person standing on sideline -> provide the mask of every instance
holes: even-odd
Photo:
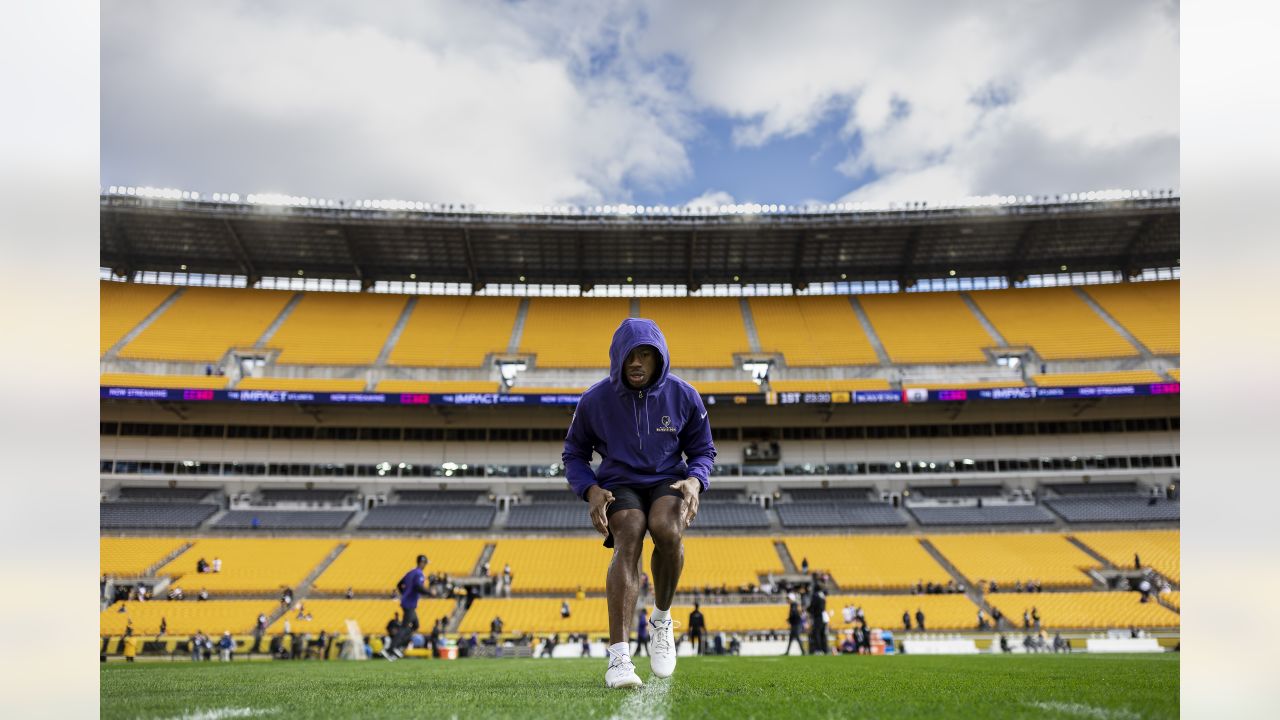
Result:
[[[639,613],[636,636],[637,640],[635,656],[638,657],[642,654],[648,654],[648,646],[650,635],[648,621],[647,610],[642,607]]]
[[[405,574],[396,587],[400,594],[400,604],[402,612],[402,618],[397,635],[393,639],[390,648],[383,651],[383,656],[389,660],[403,657],[403,649],[408,645],[419,626],[416,610],[420,596],[429,594],[423,569],[430,563],[426,554],[419,554],[416,559],[416,566]]]
[[[915,614],[916,623],[918,631],[926,631],[925,622],[925,615],[920,607],[918,608]]]
[[[801,634],[803,627],[803,616],[796,600],[791,600],[789,603],[787,623],[788,621],[789,635],[786,648],[783,655],[789,655],[792,642],[796,644],[802,655],[806,653]]]
[[[689,617],[689,634],[691,646],[697,655],[705,654],[706,630],[705,618],[703,614],[700,610],[700,603],[695,600],[694,608]]]
[[[652,630],[651,669],[656,677],[669,677],[676,668],[675,642],[670,608],[683,566],[682,535],[697,515],[700,494],[707,491],[716,453],[706,410],[700,395],[687,382],[670,373],[672,359],[665,338],[653,320],[628,317],[616,329],[609,348],[610,376],[592,386],[581,397],[566,436],[563,455],[566,477],[574,492],[589,504],[589,516],[595,529],[605,536],[604,546],[614,550],[606,581],[610,633],[606,687],[635,687],[643,685],[630,660],[628,638],[639,591],[642,547],[646,530],[653,542],[651,568],[655,609],[648,619]],[[598,470],[591,469],[593,453],[603,458]]]

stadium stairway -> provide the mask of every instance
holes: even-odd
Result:
[[[856,295],[849,295],[848,300],[862,328],[870,342],[882,367],[891,367],[892,363],[864,308],[863,308]]]
[[[488,542],[483,549],[472,570],[471,574],[478,577],[483,575],[482,571],[485,564],[491,560],[496,548],[496,542]]]
[[[1008,342],[967,292],[959,292],[960,298],[999,347],[1008,347]]]
[[[1127,329],[1109,313],[1081,287],[1076,286],[1072,288],[1075,294],[1109,326],[1113,329],[1135,348],[1143,359],[1151,363],[1154,359],[1154,354]],[[1161,372],[1162,377],[1167,381],[1172,381],[1165,373]]]
[[[1117,570],[1117,568],[1106,558],[1072,535],[1066,535],[1067,541],[1079,548],[1083,552],[1095,560],[1103,568],[1109,570]]]
[[[523,297],[520,300],[507,348],[507,354],[513,354],[518,353],[524,328],[528,314],[530,302],[530,297]]]
[[[775,539],[773,542],[775,548],[782,562],[784,569],[787,574],[798,574],[799,570],[784,541]]]
[[[113,345],[109,348],[103,356],[103,360],[113,360],[117,358],[120,351],[145,330],[184,294],[186,287],[179,287],[167,297],[140,322],[126,333]]]
[[[267,327],[255,343],[255,348],[265,348],[267,344],[292,313],[304,296],[302,292],[298,292],[293,295],[281,310],[277,316]]]
[[[744,325],[750,348],[753,353],[761,353],[762,349],[757,328],[754,321],[754,317],[747,297],[742,297],[740,300],[740,309]]]
[[[992,608],[987,602],[980,589],[966,577],[926,538],[920,536],[919,541],[921,545],[933,558],[958,584],[962,584],[965,589],[965,595],[990,618],[992,614]]]
[[[390,355],[400,338],[419,300],[418,296],[411,296],[405,305],[402,311],[374,362],[374,367],[381,368],[386,366]],[[365,389],[368,392],[373,392],[377,381],[371,377]]]

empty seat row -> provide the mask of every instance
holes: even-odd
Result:
[[[1054,521],[1052,514],[1038,505],[988,505],[984,506],[946,506],[927,507],[914,506],[908,509],[921,525],[986,525],[1049,524]]]
[[[1180,502],[1175,499],[1110,496],[1104,497],[1078,497],[1047,499],[1043,503],[1068,522],[1074,523],[1097,522],[1143,522],[1176,521],[1180,519]]]

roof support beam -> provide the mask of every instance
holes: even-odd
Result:
[[[352,264],[354,274],[360,282],[362,291],[369,291],[373,285],[373,278],[366,276],[361,263],[361,258],[357,247],[343,226],[339,225],[335,227],[338,235],[342,240],[347,251]]]
[[[468,227],[462,227],[465,261],[468,280],[474,293],[478,292],[484,288],[487,283],[480,281],[478,275],[474,258],[474,254]]]
[[[804,251],[808,243],[809,235],[807,231],[803,230],[795,237],[790,272],[790,281],[793,291],[801,291],[807,288],[808,284],[808,280],[803,276],[802,269],[802,262],[804,255]]]
[[[246,275],[248,287],[253,287],[260,281],[261,277],[254,266],[240,237],[229,219],[223,218],[223,224],[229,238],[228,243],[232,250],[242,271]]]
[[[912,272],[919,246],[922,227],[918,225],[913,228],[904,248],[902,259],[899,266],[899,292],[905,291],[915,285],[917,279]]]
[[[121,219],[117,214],[112,223],[112,229],[115,234],[123,256],[124,266],[110,268],[114,274],[124,277],[129,281],[133,281],[133,275],[137,267],[132,243]]]
[[[576,274],[578,281],[580,292],[584,294],[590,291],[595,286],[587,279],[584,259],[585,245],[582,232],[578,231],[574,231],[574,249],[576,268]]]
[[[1031,220],[1023,229],[1018,238],[1006,268],[1005,275],[1010,285],[1023,281],[1026,277],[1023,266],[1035,239],[1040,223]]]
[[[1136,227],[1127,242],[1124,250],[1121,270],[1125,279],[1137,276],[1141,272],[1142,268],[1136,266],[1134,258],[1138,251],[1145,245],[1147,240],[1161,227],[1168,216],[1162,215],[1149,215]]]
[[[686,242],[685,254],[686,266],[686,286],[689,293],[698,291],[701,287],[701,283],[696,279],[695,274],[694,258],[697,239],[697,233],[696,229],[691,229]]]

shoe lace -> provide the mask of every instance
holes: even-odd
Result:
[[[619,668],[625,671],[634,671],[634,665],[630,660],[628,655],[617,653],[610,653],[609,671]]]
[[[654,631],[653,636],[654,650],[658,652],[670,652],[672,649],[670,642],[673,635],[673,629],[681,624],[676,619],[670,619],[665,621],[658,621],[650,620],[650,624]],[[672,631],[671,633],[663,631]]]

